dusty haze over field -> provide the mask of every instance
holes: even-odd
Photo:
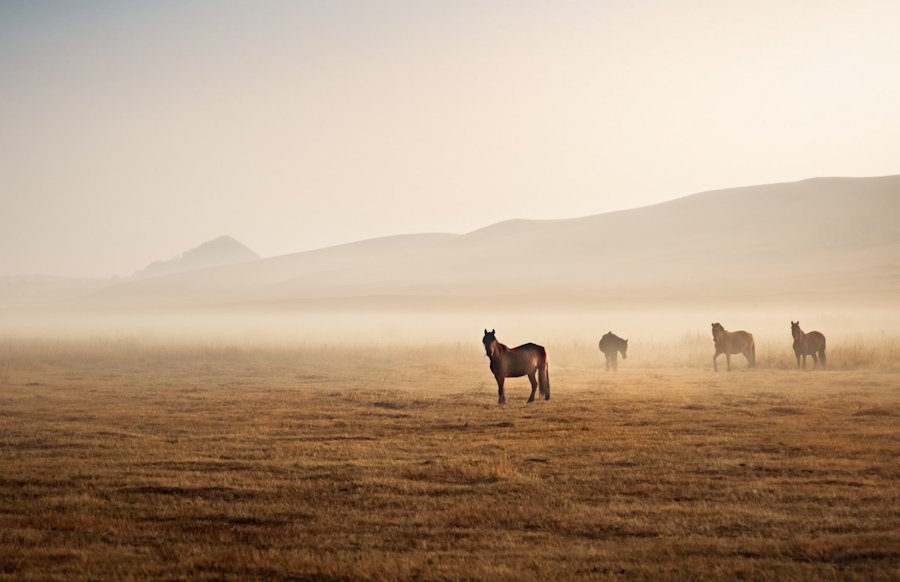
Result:
[[[508,219],[572,218],[654,203],[705,190],[827,176],[895,175],[900,144],[899,3],[890,1],[634,2],[276,2],[225,5],[215,1],[146,3],[94,0],[76,3],[0,2],[0,275],[125,276],[226,233],[266,258],[384,235],[426,232],[464,233]]]
[[[810,326],[851,336],[895,334],[900,327],[900,226],[895,219],[900,201],[900,175],[874,178],[824,178],[703,193],[649,207],[567,220],[502,222],[464,235],[439,234],[386,237],[262,260],[233,239],[222,237],[123,279],[76,281],[8,278],[0,281],[0,307],[7,333],[46,336],[119,336],[313,344],[317,343],[468,342],[485,326],[498,329],[510,344],[537,337],[545,341],[590,343],[609,328],[642,342],[669,341],[707,335],[710,320],[753,331],[759,338],[786,338],[786,322],[799,319]]]
[[[900,151],[899,4],[890,2],[657,3],[653,2],[475,3],[368,2],[237,5],[90,1],[74,5],[0,4],[0,197],[0,334],[23,336],[182,338],[295,343],[468,341],[487,325],[507,341],[590,342],[611,328],[639,343],[708,335],[710,321],[780,339],[791,319],[832,332],[872,336],[897,333],[900,290],[900,179],[895,152]]]

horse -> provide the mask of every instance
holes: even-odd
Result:
[[[717,372],[717,357],[722,353],[726,354],[727,370],[731,371],[730,358],[731,355],[741,353],[745,356],[748,362],[748,367],[756,367],[754,338],[751,333],[745,331],[727,332],[720,323],[712,323],[712,332],[715,348],[715,353],[713,357],[714,369]]]
[[[801,355],[802,357],[802,366],[805,370],[807,355],[811,355],[814,362],[814,369],[820,365],[824,370],[826,363],[826,340],[824,335],[817,331],[813,331],[806,333],[802,331],[799,325],[799,321],[795,322],[791,321],[791,331],[794,339],[793,346],[797,361],[797,367],[801,368]]]
[[[541,395],[546,400],[550,400],[550,388],[548,358],[544,347],[533,343],[527,343],[512,349],[496,340],[494,329],[489,332],[485,329],[483,343],[487,356],[490,360],[490,369],[494,376],[498,386],[499,404],[505,404],[504,382],[506,377],[519,377],[527,375],[530,381],[532,388],[528,402],[533,402],[535,398],[535,391],[539,386]]]
[[[610,331],[602,337],[599,343],[599,350],[604,353],[606,361],[606,371],[608,372],[611,368],[617,372],[618,353],[621,352],[622,358],[627,360],[627,354],[628,340],[620,338]]]

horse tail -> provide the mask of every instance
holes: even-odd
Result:
[[[543,362],[539,370],[539,394],[546,400],[550,400],[550,391],[549,368],[549,360],[545,352]]]
[[[819,359],[823,370],[826,366],[826,341],[823,335],[822,343],[821,347],[819,351]]]
[[[756,356],[755,345],[755,341],[751,336],[750,344],[750,348],[751,358],[750,367],[756,368]]]

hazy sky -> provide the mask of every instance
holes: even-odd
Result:
[[[221,234],[230,234],[266,257],[375,236],[412,232],[465,232],[503,219],[573,217],[652,203],[707,189],[835,175],[864,176],[900,173],[900,0],[722,1],[344,1],[227,2],[223,1],[0,1],[0,274],[128,275],[153,260],[167,258]]]

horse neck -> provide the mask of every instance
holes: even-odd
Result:
[[[796,335],[794,337],[795,340],[800,341],[804,341],[806,338],[807,334],[800,329],[798,325],[795,331],[796,331]]]
[[[492,360],[499,357],[503,354],[510,351],[508,347],[495,339],[492,345],[493,346],[491,358]]]

